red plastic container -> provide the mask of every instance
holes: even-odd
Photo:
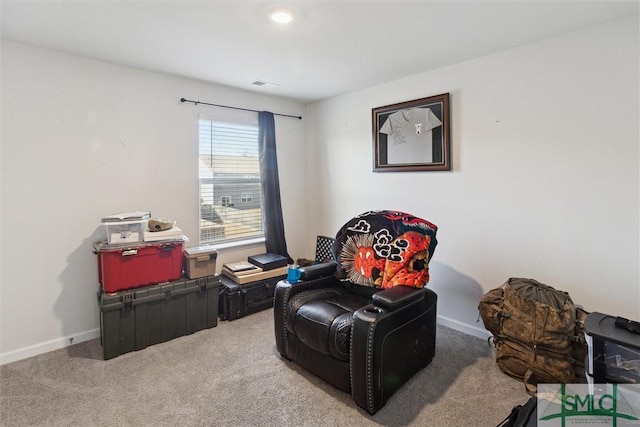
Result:
[[[94,245],[98,258],[99,282],[102,286],[104,292],[110,293],[142,286],[161,283],[176,280],[182,277],[183,253],[184,240],[171,240],[136,244],[132,245],[108,245],[104,243],[98,243]]]

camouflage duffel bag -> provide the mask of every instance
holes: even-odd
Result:
[[[496,361],[501,371],[515,378],[523,380],[528,392],[534,394],[538,383],[571,383],[574,379],[577,365],[583,364],[574,358],[576,347],[581,340],[576,329],[576,308],[568,293],[561,291],[532,279],[511,278],[500,287],[487,292],[480,301],[479,308],[480,314],[486,329],[492,333],[496,351]]]

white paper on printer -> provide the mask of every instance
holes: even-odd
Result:
[[[131,220],[139,220],[147,218],[150,218],[152,212],[148,211],[131,211],[127,212],[118,213],[114,214],[103,217],[101,221],[104,222],[120,221]]]

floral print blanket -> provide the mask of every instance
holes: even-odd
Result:
[[[349,281],[360,285],[385,289],[400,285],[422,288],[429,282],[429,263],[437,244],[436,236],[437,226],[425,220],[403,212],[384,210],[366,212],[353,218],[342,227],[336,235],[336,241],[332,248],[335,258]]]

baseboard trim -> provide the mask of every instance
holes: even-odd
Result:
[[[86,341],[100,337],[100,328],[72,335],[42,343],[16,350],[0,354],[0,366],[9,363],[21,360],[63,348]],[[438,323],[442,325],[469,335],[487,340],[491,335],[488,331],[438,314],[437,319]]]
[[[1,365],[25,359],[52,351],[67,347],[82,342],[98,338],[100,337],[100,329],[99,328],[76,334],[69,335],[64,337],[38,344],[12,351],[0,354],[0,365]]]
[[[442,325],[461,332],[484,339],[484,340],[488,339],[492,334],[485,329],[473,326],[444,316],[438,315],[437,318],[438,323]]]

